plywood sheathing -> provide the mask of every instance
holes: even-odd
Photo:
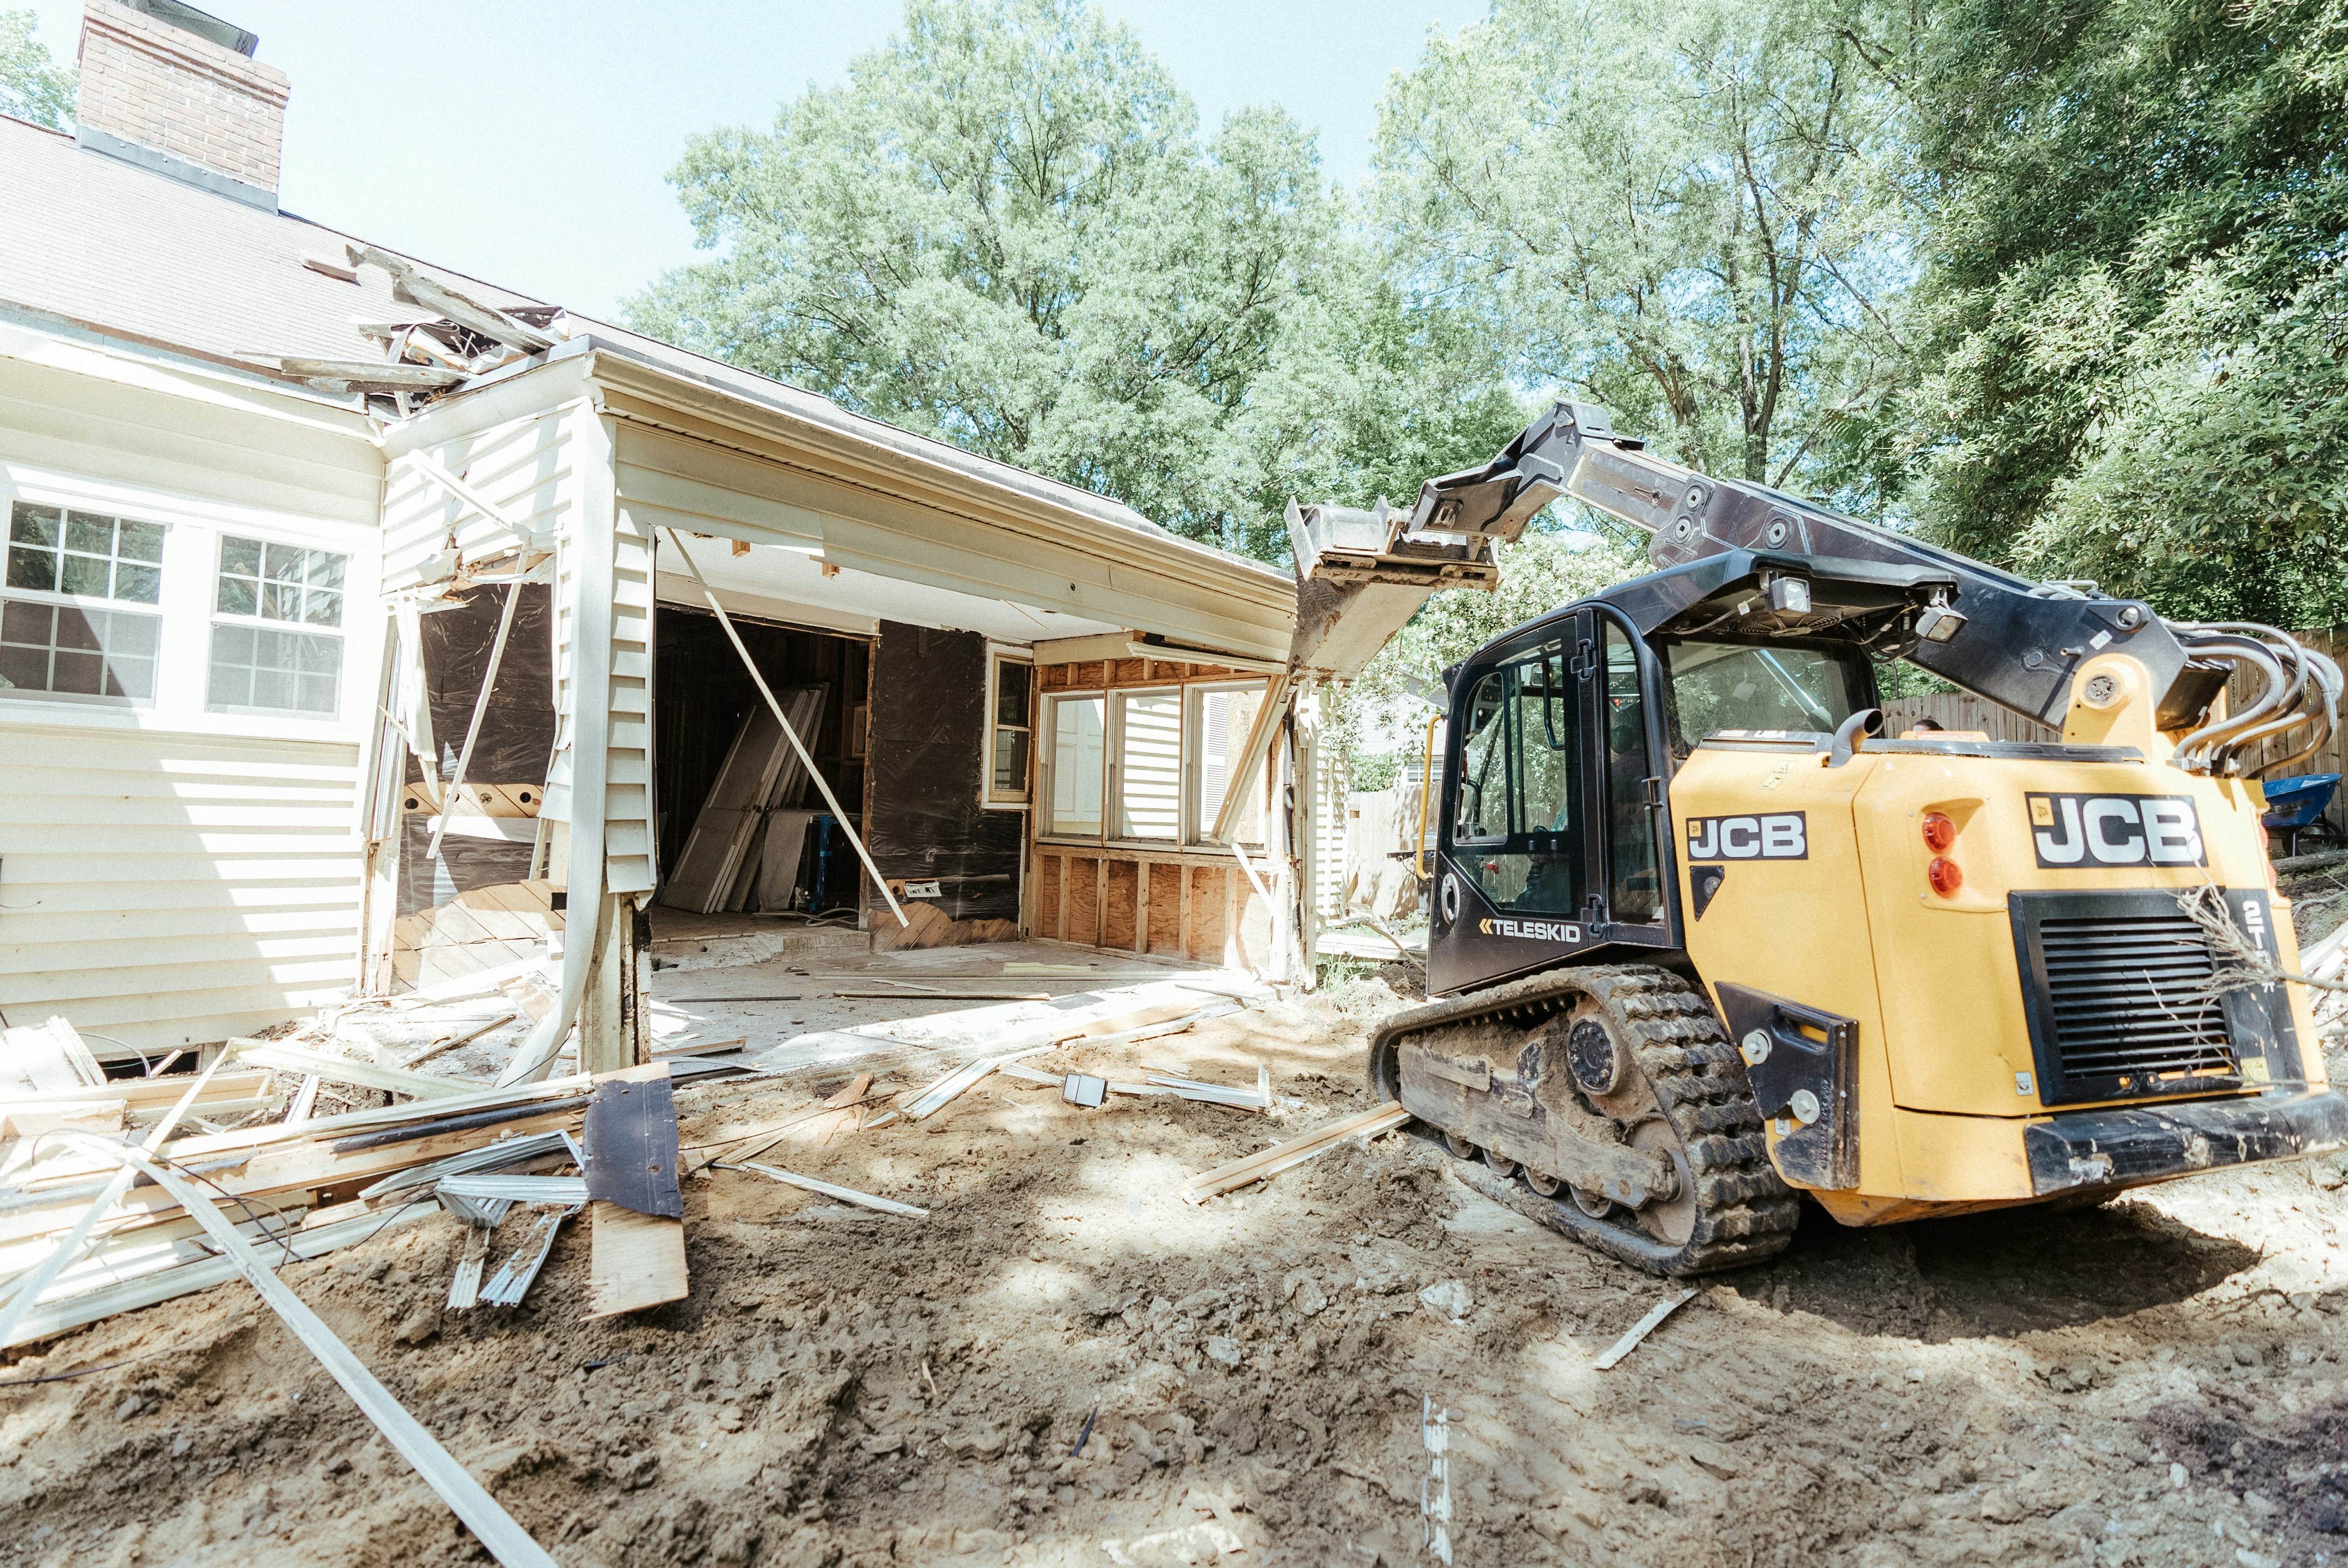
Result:
[[[1100,938],[1098,881],[1101,864],[1097,857],[1069,856],[1063,858],[1063,875],[1066,884],[1066,939],[1084,945],[1098,945]]]
[[[1097,946],[1128,949],[1138,948],[1137,929],[1139,909],[1138,866],[1132,862],[1107,861],[1105,894],[1102,900],[1100,934]]]
[[[1184,950],[1181,938],[1181,912],[1183,902],[1183,868],[1176,865],[1154,863],[1148,865],[1144,940],[1139,945],[1148,953],[1180,956]]]

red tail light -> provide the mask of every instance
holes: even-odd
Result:
[[[1944,856],[1937,856],[1931,862],[1928,871],[1928,879],[1933,891],[1943,897],[1953,897],[1963,884],[1963,874],[1957,863]]]
[[[1921,822],[1922,836],[1928,847],[1936,855],[1945,855],[1953,845],[1957,831],[1956,825],[1949,816],[1937,811],[1926,814]]]

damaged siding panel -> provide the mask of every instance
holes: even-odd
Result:
[[[577,505],[580,479],[573,467],[575,421],[560,409],[508,422],[482,432],[426,444],[420,449],[496,504],[507,517],[538,535],[551,533]],[[404,454],[391,460],[386,478],[383,511],[384,588],[388,592],[426,581],[426,569],[452,538],[467,561],[504,555],[516,542],[509,529],[462,503],[423,473],[411,456]]]
[[[651,531],[633,518],[625,506],[582,505],[565,514],[557,555],[555,650],[556,709],[561,738],[541,815],[562,822],[575,821],[572,784],[578,702],[596,701],[610,719],[603,802],[606,890],[615,893],[649,893],[656,885],[656,842],[653,818],[651,689],[654,549]],[[582,692],[577,677],[580,594],[586,552],[602,552],[610,563],[613,620],[607,688],[601,693]],[[612,423],[583,405],[568,413],[582,486],[596,487],[608,503],[614,482]]]
[[[355,979],[362,854],[351,832],[358,775],[357,748],[348,744],[188,736],[14,723],[0,724],[0,794],[12,806],[0,826],[0,1012],[37,1018],[57,1013],[150,1052],[246,1033],[335,999]],[[94,1040],[99,1055],[123,1055],[123,1048]]]
[[[651,683],[655,548],[652,532],[623,507],[618,511],[610,547],[613,555],[613,610],[609,702],[612,718],[606,764],[605,839],[607,889],[614,893],[650,893],[656,886],[656,839],[653,801]]]

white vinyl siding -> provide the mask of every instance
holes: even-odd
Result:
[[[356,977],[362,851],[353,833],[359,749],[347,743],[194,736],[0,722],[0,1012],[16,1025],[63,1014],[86,1032],[101,1058],[124,1054],[107,1034],[149,1053],[249,1033],[337,999]]]

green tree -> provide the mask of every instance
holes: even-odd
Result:
[[[1957,548],[2041,575],[2083,577],[2152,600],[2168,614],[2326,625],[2348,613],[2348,20],[2337,0],[1950,0],[1940,12],[1915,88],[1924,171],[1937,195],[1920,313],[1930,331],[1935,369],[1887,420],[1886,456],[1904,466],[1914,514]]]
[[[1524,384],[1565,386],[1613,407],[1619,422],[1698,468],[1778,485],[1822,474],[1847,422],[1869,415],[1901,376],[1906,354],[1891,304],[1910,273],[1900,101],[1885,70],[1911,46],[1903,16],[1812,0],[1497,0],[1488,22],[1431,45],[1418,67],[1397,81],[1382,108],[1375,200],[1417,290],[1460,304],[1508,351]]]
[[[696,136],[672,178],[711,260],[671,273],[626,306],[638,328],[812,389],[890,422],[1116,497],[1176,531],[1278,560],[1286,553],[1280,511],[1292,494],[1359,499],[1364,484],[1409,489],[1442,463],[1479,460],[1503,440],[1515,408],[1491,357],[1406,308],[1321,172],[1311,136],[1276,108],[1243,108],[1202,139],[1191,104],[1124,26],[1074,0],[911,0],[900,35],[852,64],[843,87],[811,89],[782,105],[772,127]]]
[[[0,113],[56,128],[65,128],[71,119],[77,92],[77,72],[72,67],[54,65],[46,48],[35,38],[36,15],[35,11],[0,11]]]

